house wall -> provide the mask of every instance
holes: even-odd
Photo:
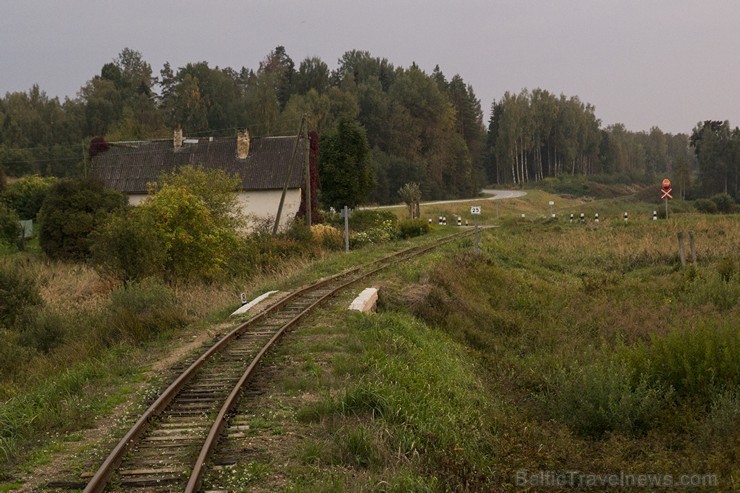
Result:
[[[240,212],[249,219],[249,223],[262,219],[270,219],[274,222],[283,190],[264,190],[262,191],[245,191],[237,193],[237,206]],[[286,219],[292,219],[299,210],[301,197],[301,189],[288,189],[286,195],[281,216],[280,228],[283,228],[287,224]],[[132,194],[128,196],[128,204],[135,206],[140,205],[146,198],[148,194]]]
[[[243,214],[250,218],[250,223],[254,218],[261,219],[269,218],[274,222],[277,212],[282,194],[282,190],[267,190],[265,191],[254,191],[240,192],[237,197],[238,206]],[[301,189],[288,189],[286,195],[281,215],[280,228],[284,228],[287,224],[287,220],[294,218],[300,207],[301,195]]]

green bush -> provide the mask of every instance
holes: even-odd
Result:
[[[680,300],[690,305],[696,305],[713,304],[720,312],[728,312],[735,308],[740,302],[740,282],[736,282],[735,275],[734,261],[723,260],[718,263],[716,271],[701,271],[693,276],[683,291],[679,296]]]
[[[9,207],[15,210],[20,218],[26,220],[30,220],[35,219],[41,208],[45,197],[57,181],[55,177],[42,177],[38,175],[31,175],[19,179],[13,183],[9,184],[2,193],[1,200]]]
[[[98,182],[87,180],[62,180],[55,184],[48,193],[39,213],[39,219],[41,223],[39,242],[42,249],[50,258],[83,260],[90,257],[91,233],[106,221],[109,213],[126,205],[127,200],[124,195],[116,191],[106,189]]]
[[[415,219],[413,220],[403,220],[398,223],[398,237],[401,239],[405,239],[424,235],[429,233],[430,229],[428,222],[420,219]]]
[[[583,196],[589,194],[590,188],[584,177],[577,176],[573,177],[567,176],[561,176],[557,178],[545,178],[541,183],[541,188],[546,191],[555,194],[562,195]]]
[[[609,431],[640,435],[648,431],[654,424],[654,419],[658,412],[664,399],[665,391],[659,386],[639,378],[634,382],[634,375],[631,369],[617,361],[596,362],[589,366],[571,370],[563,370],[556,376],[555,383],[547,400],[554,410],[556,417],[566,424],[579,435],[592,438],[599,438]]]
[[[0,381],[11,376],[16,374],[24,365],[33,354],[33,349],[21,345],[19,340],[20,336],[16,331],[4,329],[0,326]],[[5,391],[0,385],[0,401],[4,401],[13,391]]]
[[[142,279],[153,276],[163,276],[167,252],[164,239],[153,216],[149,214],[144,214],[140,208],[113,213],[104,225],[91,235],[91,252],[96,266],[103,273],[119,279],[125,282]]]
[[[733,198],[728,194],[725,193],[721,194],[716,194],[709,199],[716,205],[717,212],[728,214],[734,212],[735,208],[735,202]]]
[[[694,208],[698,211],[704,213],[712,214],[717,213],[718,209],[717,210],[717,205],[714,201],[707,199],[698,199],[694,201]]]
[[[300,243],[307,243],[312,241],[313,236],[311,227],[305,224],[305,221],[295,218],[290,221],[289,226],[285,234],[286,237]]]
[[[395,225],[397,221],[397,217],[393,212],[386,210],[374,210],[365,209],[352,211],[349,220],[349,226],[352,231],[366,231],[381,226],[385,223],[389,222],[393,225]]]
[[[114,291],[111,295],[111,300],[108,309],[109,315],[106,320],[101,337],[103,343],[110,344],[122,340],[136,344],[149,340],[162,332],[184,326],[188,323],[188,317],[177,307],[175,295],[169,288],[151,279],[136,283],[131,283]]]
[[[68,319],[61,315],[48,310],[44,310],[27,312],[24,317],[20,320],[18,328],[20,336],[19,341],[22,345],[33,349],[43,353],[47,353],[63,343],[70,326]]]
[[[103,226],[97,234],[91,235],[91,250],[102,270],[113,274],[124,280],[142,279],[152,275],[171,281],[192,279],[209,281],[223,279],[241,269],[240,265],[243,246],[236,232],[228,222],[211,213],[204,201],[184,187],[166,185],[146,201],[128,214],[110,217],[107,225]]]
[[[740,386],[736,388],[721,392],[714,396],[711,403],[709,412],[706,418],[702,423],[701,430],[704,440],[709,443],[726,440],[728,444],[737,444],[740,433],[738,426],[740,422]]]
[[[6,243],[14,246],[20,239],[22,232],[22,228],[20,224],[18,215],[11,209],[10,209],[0,202],[0,243]]]
[[[631,349],[628,355],[628,359],[635,371],[657,385],[670,386],[682,397],[700,400],[708,404],[715,393],[735,388],[740,384],[740,331],[730,322],[699,323],[696,327],[672,331],[664,336],[656,336],[651,339],[650,344],[642,344]]]
[[[0,324],[4,325],[9,328],[13,328],[20,317],[27,309],[39,306],[43,303],[37,282],[34,276],[24,268],[24,265],[20,263],[0,262]]]

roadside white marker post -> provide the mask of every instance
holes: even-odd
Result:
[[[570,215],[570,223],[573,223],[574,219],[574,215],[572,212]]]
[[[599,220],[599,214],[597,213],[595,213],[595,222],[597,222],[598,224]]]
[[[628,212],[624,212],[624,221],[627,222],[628,222]]]
[[[653,212],[653,216],[652,218],[655,222],[657,219],[657,212],[655,209]]]

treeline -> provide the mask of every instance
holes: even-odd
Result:
[[[323,136],[336,133],[341,121],[360,125],[369,151],[374,185],[366,200],[378,203],[399,202],[398,190],[406,183],[418,183],[424,200],[474,196],[483,184],[521,184],[564,175],[609,175],[625,181],[651,182],[670,176],[682,196],[726,192],[737,197],[738,129],[732,130],[727,122],[711,125],[711,144],[690,147],[691,143],[710,142],[703,123],[698,125],[691,138],[685,134],[670,135],[655,127],[648,132],[629,132],[620,124],[602,128],[594,107],[574,97],[558,96],[541,89],[510,94],[493,103],[487,130],[484,125],[481,104],[471,85],[458,75],[448,79],[438,67],[429,75],[414,64],[402,68],[364,51],[346,51],[333,70],[318,57],[308,57],[296,65],[282,46],[276,47],[254,68],[211,68],[207,62],[190,63],[175,70],[166,62],[157,76],[139,52],[125,49],[82,87],[74,99],[49,98],[37,85],[27,92],[8,93],[0,101],[0,163],[8,176],[19,176],[36,173],[61,177],[83,175],[88,165],[86,151],[92,137],[103,136],[109,141],[169,138],[178,126],[189,136],[226,136],[245,126],[256,136],[296,134],[303,114],[308,115],[309,128]]]
[[[75,99],[50,98],[35,85],[28,93],[8,93],[0,102],[0,159],[7,175],[18,176],[34,173],[59,176],[77,176],[83,174],[87,161],[83,151],[94,136],[104,136],[109,141],[134,140],[170,137],[174,127],[182,127],[186,135],[234,135],[235,129],[247,127],[256,136],[296,134],[303,113],[309,116],[309,129],[331,134],[341,121],[354,121],[364,128],[374,167],[375,188],[367,199],[376,202],[398,202],[397,190],[408,181],[420,182],[426,199],[474,195],[482,184],[481,150],[485,139],[481,108],[471,86],[457,75],[448,80],[438,68],[430,76],[414,65],[408,68],[395,67],[388,61],[359,50],[345,53],[334,70],[317,57],[309,57],[297,66],[281,46],[275,49],[254,69],[211,68],[207,62],[190,63],[174,71],[167,62],[157,77],[140,53],[126,48],[81,88]]]
[[[564,175],[618,175],[628,182],[653,182],[668,175],[676,178],[684,192],[689,187],[693,157],[689,145],[689,137],[684,134],[670,135],[655,127],[648,132],[629,132],[621,123],[602,128],[593,106],[580,101],[578,97],[557,96],[541,88],[530,91],[524,90],[517,94],[506,93],[502,99],[492,105],[488,131],[485,167],[489,181],[518,184]]]

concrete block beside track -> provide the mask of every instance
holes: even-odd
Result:
[[[359,311],[363,313],[370,313],[376,311],[378,298],[378,289],[370,287],[363,290],[348,307],[349,310]]]

